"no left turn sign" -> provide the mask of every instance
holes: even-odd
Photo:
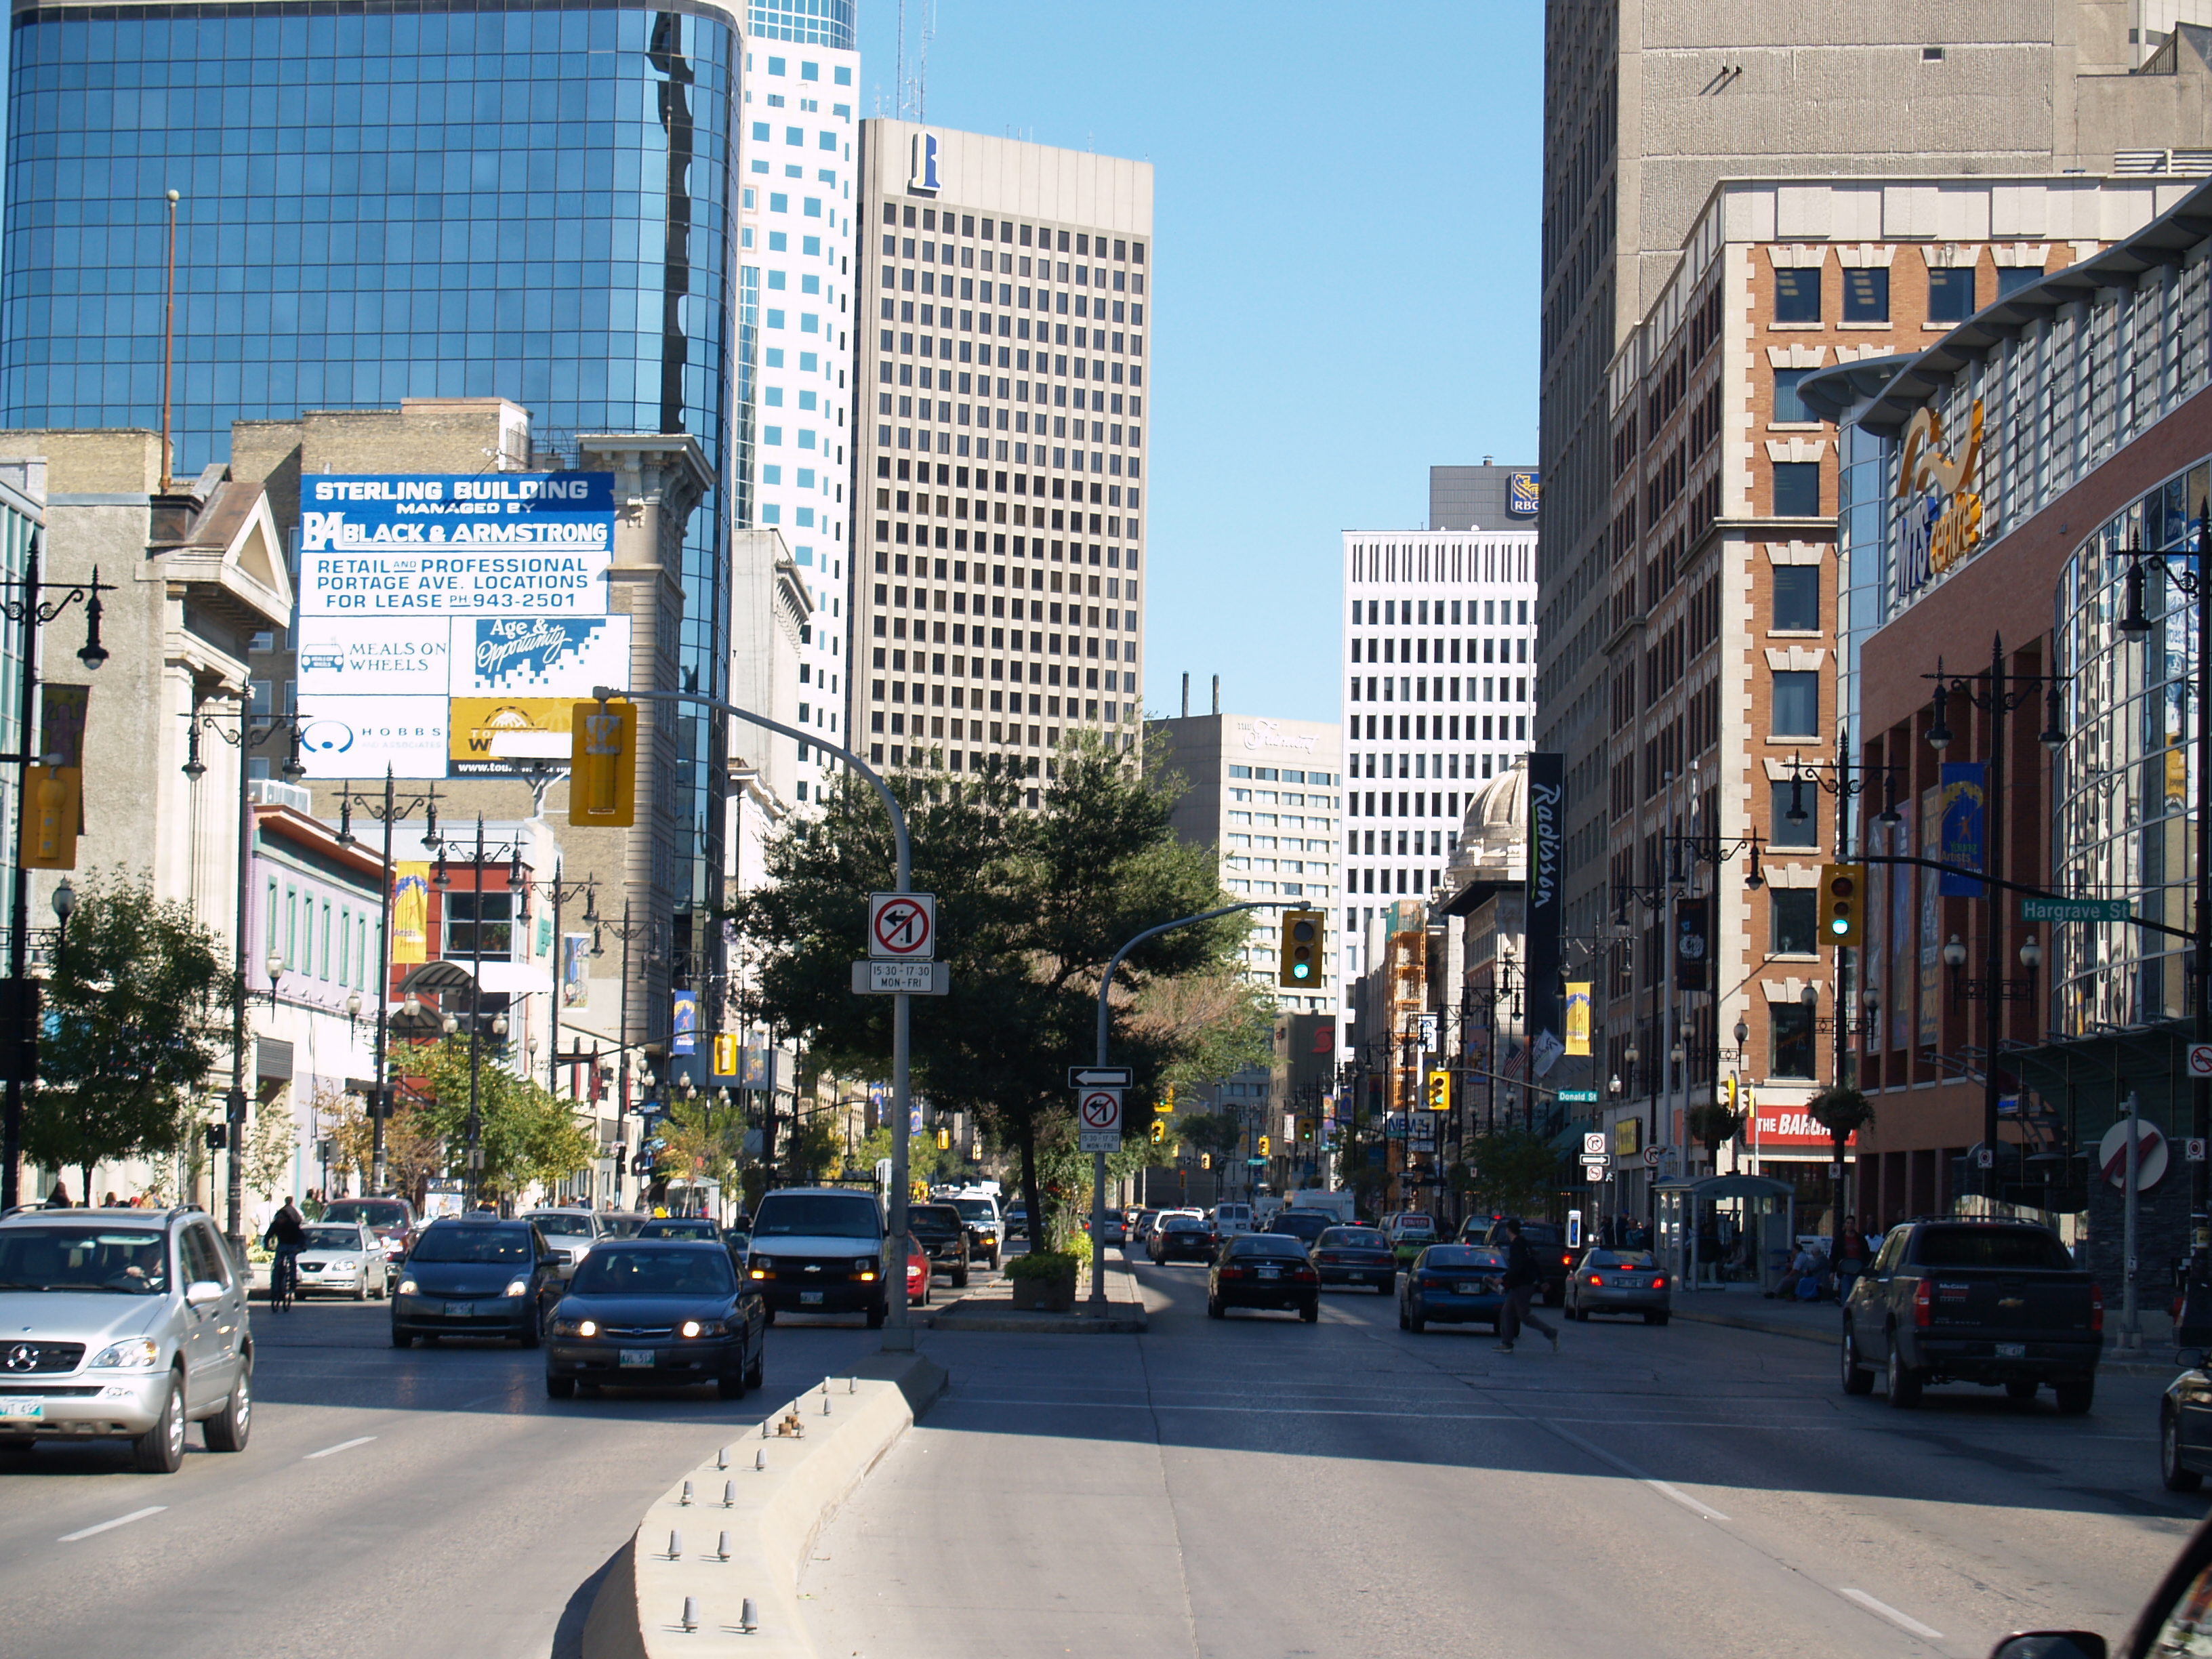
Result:
[[[868,942],[871,958],[920,961],[933,960],[934,927],[934,896],[919,893],[874,893],[870,896]]]
[[[1122,1112],[1122,1095],[1120,1090],[1108,1088],[1088,1088],[1080,1091],[1079,1097],[1079,1117],[1081,1128],[1086,1131],[1119,1134]]]

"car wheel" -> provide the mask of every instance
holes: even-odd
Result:
[[[773,1304],[763,1303],[763,1324],[772,1326],[775,1322],[775,1310]]]
[[[2004,1386],[2008,1397],[2015,1403],[2032,1404],[2039,1393],[2039,1382],[2034,1379],[2014,1379],[2007,1382]]]
[[[1225,1309],[1218,1298],[1209,1297],[1206,1307],[1206,1314],[1209,1318],[1217,1321],[1225,1319]]]
[[[181,1467],[185,1449],[185,1416],[180,1379],[171,1374],[160,1413],[154,1425],[131,1443],[138,1471],[153,1474],[173,1474]]]
[[[2094,1376],[2058,1379],[2053,1384],[2057,1408],[2061,1414],[2072,1415],[2085,1414],[2090,1411],[2094,1401]]]
[[[1398,1308],[1398,1325],[1401,1331],[1412,1329],[1408,1312],[1402,1300]]]
[[[537,1348],[540,1346],[543,1336],[541,1316],[535,1310],[514,1339],[519,1346],[526,1350]]]
[[[0,1456],[19,1456],[30,1455],[35,1445],[35,1437],[24,1436],[9,1436],[0,1438]]]
[[[358,1302],[366,1302],[369,1296],[368,1276],[365,1270],[357,1283],[354,1299]]]
[[[756,1344],[744,1368],[744,1376],[746,1385],[750,1389],[763,1386],[764,1380],[764,1341]]]
[[[2160,1431],[2160,1469],[2162,1484],[2166,1490],[2180,1492],[2196,1492],[2203,1485],[2202,1474],[2184,1466],[2180,1457],[2178,1419],[2170,1407],[2161,1413]]]
[[[1886,1389],[1888,1403],[1894,1408],[1905,1409],[1916,1407],[1921,1397],[1923,1385],[1919,1377],[1903,1361],[1900,1350],[1893,1335],[1887,1357]]]
[[[880,1329],[884,1325],[887,1315],[887,1310],[880,1305],[866,1310],[866,1328],[872,1329]]]
[[[1414,1334],[1425,1333],[1426,1323],[1425,1317],[1417,1310],[1409,1309],[1407,1317],[1406,1328]]]
[[[1643,1316],[1644,1322],[1650,1326],[1665,1326],[1668,1322],[1669,1316],[1667,1312],[1658,1311],[1645,1311]]]
[[[559,1377],[549,1374],[544,1380],[545,1393],[550,1399],[566,1400],[574,1397],[577,1390],[577,1381],[572,1377]]]
[[[218,1413],[204,1423],[204,1441],[210,1450],[224,1453],[236,1453],[245,1449],[252,1429],[251,1367],[243,1364],[229,1398]]]
[[[721,1376],[715,1381],[718,1397],[726,1401],[741,1399],[748,1390],[744,1374],[741,1370],[738,1374]]]
[[[1304,1305],[1298,1310],[1298,1316],[1303,1322],[1317,1323],[1319,1312],[1318,1298]]]
[[[415,1340],[413,1335],[395,1327],[391,1333],[391,1346],[397,1349],[406,1349],[411,1347]]]
[[[1861,1363],[1855,1339],[1847,1330],[1844,1336],[1841,1351],[1842,1359],[1842,1389],[1848,1395],[1863,1396],[1871,1393],[1874,1382],[1874,1372]]]
[[[955,1289],[963,1289],[968,1286],[969,1280],[969,1271],[964,1268],[954,1274],[951,1281]]]

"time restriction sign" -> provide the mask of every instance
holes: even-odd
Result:
[[[1117,1151],[1121,1137],[1122,1091],[1117,1088],[1090,1087],[1079,1091],[1078,1106],[1079,1151]]]
[[[920,961],[933,960],[934,936],[934,895],[921,893],[874,893],[870,896],[868,942],[871,958]]]

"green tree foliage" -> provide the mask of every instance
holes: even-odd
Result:
[[[1246,1131],[1242,1121],[1229,1115],[1200,1114],[1179,1115],[1170,1120],[1172,1132],[1194,1152],[1223,1156],[1236,1153],[1244,1144]]]
[[[1686,1127],[1691,1138],[1704,1145],[1714,1170],[1717,1170],[1719,1149],[1735,1137],[1743,1122],[1742,1114],[1720,1103],[1708,1102],[1692,1106],[1686,1114]]]
[[[194,1096],[204,1085],[228,1037],[228,994],[232,982],[210,934],[183,904],[158,901],[144,882],[118,870],[91,874],[80,885],[64,944],[43,989],[46,1016],[39,1043],[40,1079],[29,1096],[23,1146],[32,1160],[52,1168],[76,1167],[88,1188],[92,1166],[131,1157],[173,1153],[190,1130]]]
[[[892,785],[909,817],[915,887],[937,895],[937,957],[951,965],[951,994],[912,1000],[913,1085],[941,1109],[969,1111],[1019,1160],[1021,1189],[1033,1215],[1046,1216],[1038,1160],[1047,1128],[1072,1117],[1066,1066],[1094,1059],[1097,984],[1106,960],[1135,933],[1222,903],[1211,849],[1178,843],[1170,830],[1169,787],[1139,775],[1132,757],[1079,744],[1063,752],[1055,780],[904,775]],[[890,827],[873,789],[851,780],[813,818],[794,822],[768,847],[769,883],[742,898],[730,912],[757,959],[763,1010],[777,1026],[803,1034],[818,1060],[841,1073],[882,1076],[889,1073],[890,998],[852,994],[848,964],[864,951],[866,894],[887,886],[895,863]],[[1116,974],[1110,1036],[1112,1060],[1133,1068],[1133,1102],[1153,1097],[1175,1070],[1224,1045],[1214,1022],[1162,1012],[1173,986],[1231,975],[1245,923],[1235,916],[1175,932],[1139,947]],[[1143,1135],[1142,1112],[1125,1114],[1124,1135]]]
[[[540,1084],[514,1076],[486,1051],[478,1067],[479,1145],[484,1155],[478,1190],[520,1197],[532,1183],[550,1184],[589,1165],[598,1154],[594,1137],[565,1103],[554,1098]],[[454,1036],[416,1046],[396,1058],[396,1066],[410,1078],[420,1131],[443,1142],[446,1174],[465,1176],[471,1086],[470,1043],[465,1036]]]
[[[1540,1215],[1547,1212],[1559,1185],[1560,1158],[1544,1137],[1517,1129],[1506,1129],[1474,1137],[1468,1145],[1473,1176],[1472,1189],[1480,1201],[1506,1215]]]

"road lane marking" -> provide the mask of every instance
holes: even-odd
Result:
[[[1550,1432],[1626,1476],[1650,1488],[1711,1522],[1727,1522],[1729,1517],[1663,1480],[1655,1478],[1586,1439],[1562,1427],[1549,1419],[1531,1419]]]
[[[1851,1588],[1842,1588],[1838,1594],[1907,1632],[1929,1641],[1942,1641],[1945,1639],[1942,1633],[1913,1619],[1862,1590]]]
[[[146,1507],[114,1519],[94,1525],[61,1537],[57,1540],[64,1543],[74,1542],[127,1525],[164,1511],[167,1506],[157,1505]]]
[[[379,1437],[373,1435],[360,1437],[305,1455],[301,1461],[312,1461],[325,1457],[370,1443]]]

